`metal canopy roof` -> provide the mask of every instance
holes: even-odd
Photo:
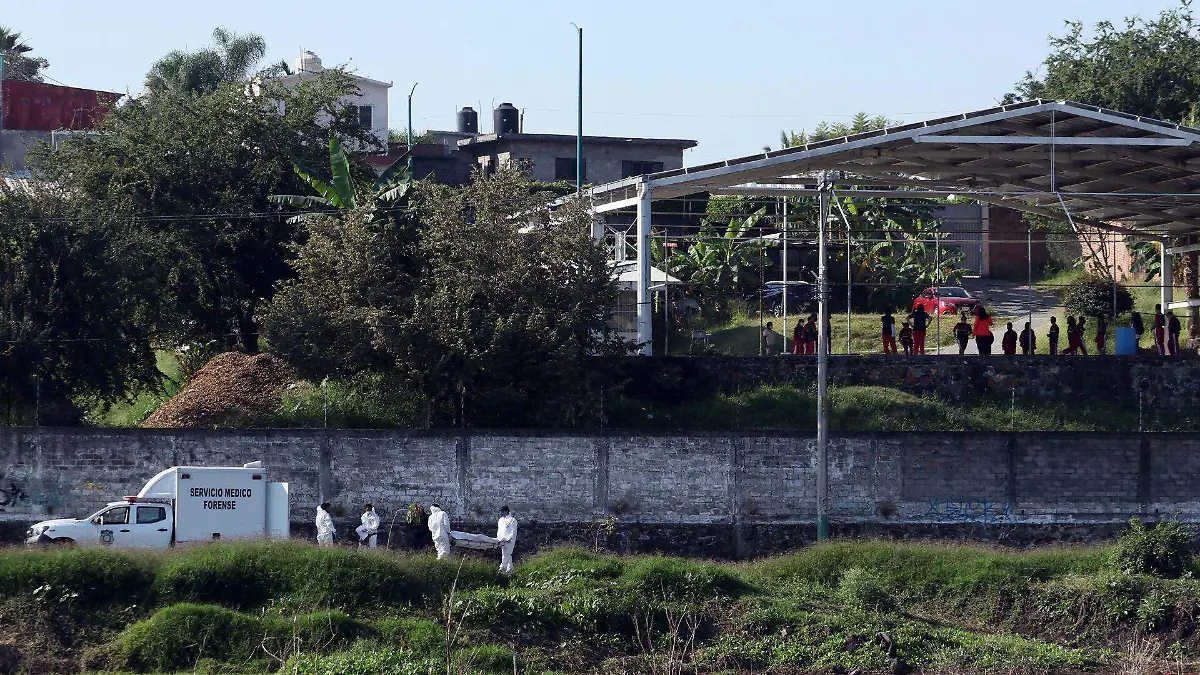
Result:
[[[634,206],[642,179],[656,201],[704,192],[735,194],[805,194],[814,191],[818,172],[834,171],[836,185],[882,194],[901,188],[904,196],[935,197],[949,194],[1064,219],[1064,206],[1075,222],[1149,235],[1200,233],[1200,130],[1073,102],[1036,100],[835,139],[601,185],[590,190],[594,207],[599,213]]]

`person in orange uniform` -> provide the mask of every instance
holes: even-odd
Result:
[[[992,346],[994,339],[992,332],[993,319],[989,316],[986,309],[980,304],[976,310],[976,315],[973,328],[973,333],[976,343],[978,351],[980,355],[990,355]]]

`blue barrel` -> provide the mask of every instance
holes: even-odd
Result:
[[[1115,355],[1129,356],[1136,355],[1138,346],[1136,333],[1132,327],[1126,328],[1115,328]]]

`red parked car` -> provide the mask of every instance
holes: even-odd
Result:
[[[924,307],[925,311],[932,315],[943,314],[956,314],[962,311],[972,312],[981,302],[972,296],[967,290],[961,287],[930,287],[921,292],[913,301],[912,308],[914,312],[919,307]]]

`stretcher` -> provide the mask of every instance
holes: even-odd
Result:
[[[464,548],[483,550],[499,548],[501,544],[500,540],[487,535],[455,531],[451,531],[450,536],[452,545]]]

